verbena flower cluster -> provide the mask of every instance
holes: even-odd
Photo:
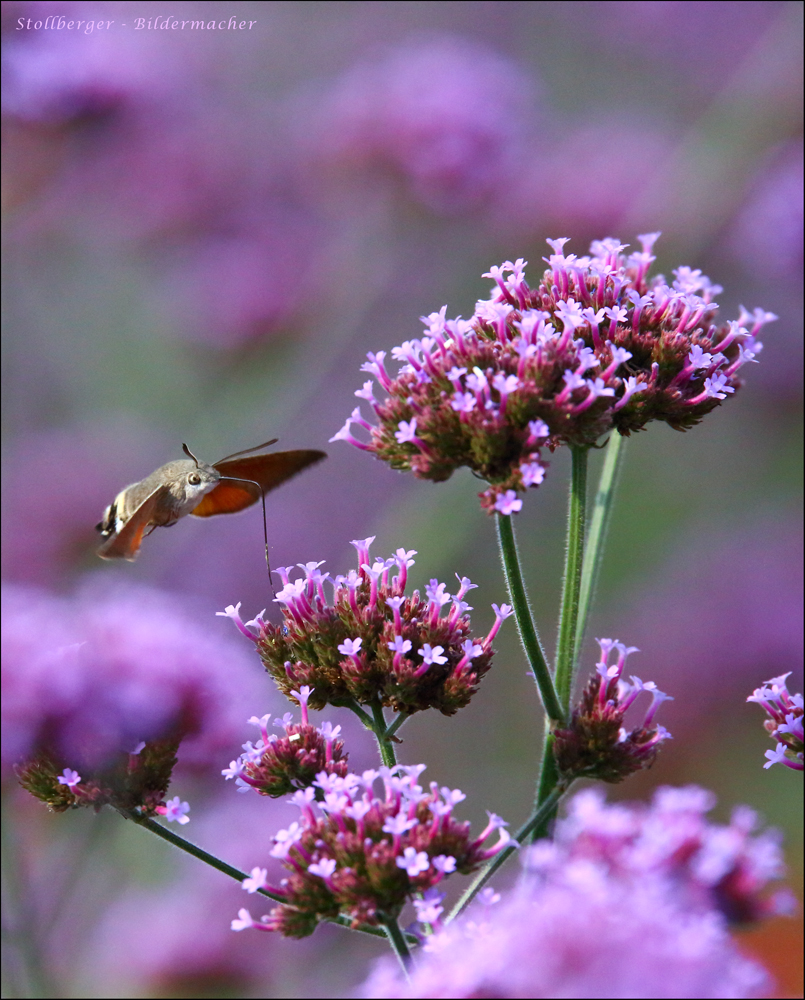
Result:
[[[108,804],[128,817],[152,817],[159,814],[171,819],[177,818],[173,806],[164,804],[181,738],[170,740],[156,740],[146,744],[141,741],[130,753],[117,755],[102,766],[82,768],[82,775],[64,764],[64,759],[43,751],[31,760],[14,768],[20,785],[55,812],[91,806],[96,812]]]
[[[229,717],[252,692],[247,659],[237,647],[199,627],[174,598],[146,587],[114,586],[90,581],[74,598],[58,597],[33,588],[3,586],[3,762],[12,768],[23,787],[56,813],[87,806],[97,811],[108,804],[130,818],[184,816],[165,800],[181,743],[182,759],[206,765],[236,733]]]
[[[763,324],[777,318],[759,309],[750,314],[743,308],[737,321],[718,324],[715,297],[722,290],[698,270],[679,266],[670,285],[661,274],[648,279],[656,233],[639,237],[643,250],[624,256],[625,245],[611,238],[593,242],[588,257],[564,253],[566,238],[547,240],[553,251],[541,280],[535,290],[524,280],[524,259],[494,267],[485,275],[496,282],[490,299],[478,301],[472,319],[446,319],[446,307],[422,319],[428,334],[393,348],[391,357],[402,364],[395,378],[385,368],[386,352],[370,353],[361,369],[375,376],[388,398],[376,400],[371,379],[355,394],[369,403],[379,421],[373,426],[357,408],[335,436],[421,478],[440,482],[465,465],[491,485],[480,497],[486,510],[509,514],[521,508],[517,492],[541,484],[547,467],[541,449],[554,450],[559,445],[592,446],[609,431],[627,435],[658,419],[683,432],[694,425],[739,387],[738,369],[756,358],[762,347],[755,337]],[[351,435],[353,422],[370,433],[368,443]]]
[[[325,721],[319,729],[309,724],[307,705],[312,689],[304,684],[299,691],[291,692],[300,702],[302,718],[301,723],[295,723],[290,712],[274,721],[274,725],[283,729],[286,735],[269,734],[267,729],[270,713],[260,717],[252,717],[248,721],[260,728],[261,739],[254,743],[250,741],[243,745],[244,753],[221,773],[228,779],[235,778],[239,791],[247,792],[252,788],[260,794],[275,798],[312,785],[319,774],[333,775],[343,778],[347,775],[347,755],[344,751],[344,743],[339,737],[341,728]]]
[[[602,655],[594,673],[586,686],[579,703],[573,710],[569,726],[554,731],[553,749],[559,771],[569,778],[587,777],[617,783],[636,771],[652,765],[663,742],[672,736],[663,726],[653,726],[653,718],[663,701],[673,699],[659,690],[653,682],[644,682],[634,675],[628,683],[622,676],[627,657],[638,650],[611,639],[597,639]],[[652,700],[641,724],[627,732],[623,725],[625,713],[643,691],[651,694]],[[610,666],[608,662],[613,650],[616,654],[616,662]]]
[[[805,767],[803,760],[805,748],[805,738],[803,730],[803,695],[799,693],[789,693],[786,682],[790,672],[766,681],[762,687],[755,689],[752,695],[747,698],[747,702],[755,702],[765,709],[769,717],[764,723],[764,727],[776,742],[775,749],[764,752],[768,762],[763,765],[766,770],[776,763],[780,763],[792,769],[802,771]]]
[[[461,791],[430,784],[429,792],[416,783],[425,766],[399,766],[343,776],[321,773],[312,787],[296,792],[291,799],[301,810],[300,820],[276,834],[271,855],[282,860],[290,875],[276,888],[267,885],[267,869],[255,868],[243,884],[250,893],[266,887],[285,901],[258,922],[243,908],[232,924],[233,931],[250,928],[279,931],[286,936],[303,937],[311,934],[321,920],[345,914],[356,927],[362,924],[377,925],[398,917],[407,901],[435,886],[452,872],[468,874],[510,842],[503,820],[490,812],[488,824],[479,836],[472,839],[468,823],[454,819],[453,807],[466,797]],[[485,849],[482,844],[494,830],[500,830],[498,843]],[[383,781],[383,794],[375,794],[376,780]]]
[[[467,704],[490,666],[493,653],[491,644],[503,620],[513,612],[507,605],[493,606],[497,618],[486,638],[473,638],[467,611],[472,610],[463,597],[476,585],[461,577],[456,594],[448,594],[446,584],[431,579],[423,598],[418,590],[405,597],[406,577],[416,552],[399,549],[393,558],[370,561],[369,550],[373,538],[352,542],[358,552],[358,568],[333,578],[321,572],[322,561],[299,564],[306,576],[291,582],[287,566],[277,569],[284,585],[275,600],[283,606],[283,623],[276,626],[264,621],[261,615],[244,625],[240,620],[238,606],[224,611],[256,645],[264,664],[282,692],[293,699],[304,684],[313,689],[309,706],[321,710],[325,705],[382,704],[406,715],[432,707],[449,716]],[[332,603],[328,603],[324,585],[332,586]]]
[[[744,997],[769,995],[764,969],[740,955],[727,932],[727,923],[789,908],[788,896],[765,901],[760,892],[783,871],[778,837],[771,831],[752,836],[757,816],[747,808],[736,809],[728,827],[709,824],[704,815],[714,806],[714,796],[702,788],[659,788],[650,807],[625,804],[607,806],[598,790],[582,791],[571,800],[567,818],[558,822],[555,841],[541,841],[524,852],[524,872],[513,892],[503,900],[491,893],[446,930],[427,939],[423,959],[414,966],[410,983],[405,983],[393,962],[383,959],[364,987],[368,997]]]

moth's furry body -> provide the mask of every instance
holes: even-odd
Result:
[[[136,558],[143,538],[157,527],[168,527],[187,514],[202,517],[238,512],[257,502],[263,495],[308,466],[326,457],[325,453],[313,450],[291,451],[241,457],[246,451],[230,456],[213,465],[201,462],[183,445],[188,458],[167,463],[141,481],[131,484],[117,494],[112,504],[107,507],[97,527],[104,539],[97,554],[106,559],[123,558],[131,561]],[[272,440],[259,448],[276,443]]]
[[[193,460],[186,459],[169,462],[139,482],[131,484],[118,493],[111,505],[107,507],[97,528],[105,538],[120,531],[137,510],[152,494],[159,493],[155,501],[149,523],[154,527],[172,525],[180,518],[193,512],[205,494],[214,489],[221,479],[221,475],[214,467],[200,462],[197,468]]]

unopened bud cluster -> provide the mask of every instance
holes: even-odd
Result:
[[[459,578],[459,589],[452,596],[439,580],[431,580],[423,597],[418,590],[406,597],[407,574],[416,552],[399,549],[392,558],[371,561],[369,553],[372,538],[353,542],[358,552],[358,568],[333,578],[321,572],[322,562],[299,564],[306,576],[291,582],[288,567],[278,569],[284,585],[275,600],[283,606],[283,623],[276,627],[259,617],[244,625],[235,606],[224,611],[256,645],[266,668],[286,696],[293,699],[304,684],[313,689],[309,706],[320,709],[327,705],[381,704],[406,715],[432,707],[449,716],[468,703],[490,665],[493,653],[491,644],[503,620],[513,612],[507,605],[493,606],[497,618],[486,638],[473,638],[465,595],[475,586],[466,578]],[[324,587],[332,587],[332,603],[328,602]]]
[[[81,765],[82,773],[72,769],[54,756],[43,752],[31,761],[15,768],[20,784],[53,811],[58,812],[84,807],[93,807],[97,813],[104,805],[110,805],[125,815],[132,817],[149,817],[167,812],[164,802],[181,739],[162,739],[139,744],[129,753],[119,754],[102,766],[96,767]]]
[[[776,742],[775,750],[766,750],[767,763],[763,765],[766,770],[776,763],[780,763],[794,770],[802,771],[805,767],[804,761],[805,741],[803,730],[803,719],[804,705],[802,693],[789,693],[786,682],[790,672],[766,681],[762,687],[755,689],[752,695],[747,698],[747,702],[755,702],[765,709],[769,717],[764,723],[764,727]]]
[[[392,349],[392,357],[402,365],[395,378],[385,369],[385,352],[371,353],[361,369],[374,375],[388,398],[376,400],[371,379],[355,394],[370,403],[378,422],[369,423],[358,408],[332,440],[341,439],[370,452],[391,466],[434,481],[446,480],[458,467],[467,466],[491,485],[480,497],[487,510],[508,514],[521,508],[516,492],[541,484],[547,467],[541,452],[561,445],[590,446],[614,429],[625,436],[658,419],[683,432],[697,423],[741,384],[737,373],[744,363],[755,360],[762,347],[755,337],[763,324],[776,318],[772,313],[742,311],[738,320],[718,324],[715,297],[722,290],[698,270],[679,266],[670,286],[662,275],[647,278],[657,233],[641,236],[642,251],[624,256],[626,246],[611,238],[592,243],[588,257],[564,253],[565,238],[547,241],[553,250],[539,285],[531,289],[524,277],[525,261],[506,262],[485,274],[496,282],[490,299],[479,301],[470,320],[446,319],[446,307],[422,319],[428,334]],[[369,432],[369,442],[354,437],[349,428],[354,423]]]
[[[268,732],[267,727],[270,716],[252,717],[249,722],[260,727],[261,737],[256,743],[248,742],[243,745],[244,753],[221,773],[228,779],[235,778],[240,791],[246,792],[252,789],[263,795],[275,798],[312,785],[318,774],[346,777],[348,756],[344,751],[344,743],[339,737],[341,728],[325,721],[319,729],[309,724],[307,705],[311,692],[308,686],[303,685],[301,690],[291,693],[299,700],[302,711],[302,723],[295,723],[290,712],[273,723],[284,730],[284,736]]]
[[[281,859],[289,874],[276,889],[267,883],[267,869],[255,868],[243,887],[253,893],[264,887],[285,901],[258,922],[243,908],[232,925],[234,931],[250,928],[279,931],[290,938],[310,935],[320,921],[343,914],[355,925],[379,925],[398,917],[406,903],[433,888],[452,872],[470,873],[510,842],[503,820],[490,812],[487,827],[474,839],[470,834],[469,823],[454,819],[454,806],[465,798],[464,793],[431,783],[428,792],[416,782],[425,765],[382,768],[344,776],[321,774],[312,787],[296,792],[291,800],[301,809],[300,820],[276,835],[271,855]],[[494,830],[500,830],[499,842],[488,848],[481,846]],[[382,778],[384,792],[376,795],[375,784]]]
[[[657,689],[654,682],[643,682],[635,675],[627,682],[621,678],[628,655],[639,650],[610,639],[600,639],[601,658],[593,675],[586,686],[579,703],[573,710],[569,726],[555,730],[553,749],[559,771],[566,777],[576,778],[585,777],[616,783],[638,770],[649,767],[654,762],[662,742],[671,736],[663,726],[653,726],[654,715],[663,701],[672,699]],[[652,701],[641,724],[627,732],[623,725],[625,713],[644,690],[652,695]],[[609,665],[608,660],[613,649],[617,655],[616,663]]]

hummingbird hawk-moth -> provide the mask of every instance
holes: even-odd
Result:
[[[307,467],[326,457],[324,452],[316,450],[296,450],[257,455],[249,454],[276,443],[276,438],[261,445],[228,456],[212,465],[200,461],[191,453],[186,444],[181,445],[188,458],[167,463],[141,481],[130,485],[119,492],[96,527],[104,539],[96,552],[102,558],[135,560],[144,537],[158,527],[168,527],[187,514],[199,517],[238,512],[261,500],[265,494]]]

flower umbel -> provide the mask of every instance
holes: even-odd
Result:
[[[275,798],[312,785],[318,774],[335,775],[343,778],[347,773],[347,760],[343,740],[338,738],[341,728],[326,721],[319,729],[307,723],[307,700],[311,692],[306,686],[298,693],[303,705],[303,722],[293,722],[289,712],[285,718],[275,720],[274,725],[284,729],[284,736],[267,732],[269,715],[248,720],[260,727],[261,737],[256,743],[247,742],[243,745],[244,753],[222,772],[226,779],[236,778],[240,790],[245,792],[252,788],[260,794]]]
[[[259,630],[254,637],[262,660],[284,695],[297,699],[303,684],[313,689],[309,701],[311,708],[380,703],[406,715],[432,707],[449,716],[468,703],[490,665],[493,651],[490,645],[502,622],[512,611],[505,604],[496,610],[496,621],[485,639],[472,638],[466,595],[474,586],[467,578],[460,578],[456,594],[447,593],[446,584],[431,579],[424,596],[417,590],[405,596],[408,569],[416,552],[399,549],[390,559],[370,561],[369,548],[373,538],[353,542],[358,552],[358,569],[333,578],[320,572],[321,563],[299,564],[306,576],[290,582],[288,568],[278,569],[284,585],[275,600],[283,606],[283,623],[277,627],[258,618],[252,624]],[[332,586],[332,603],[328,603],[324,585]]]
[[[573,710],[569,727],[555,730],[553,748],[559,771],[568,778],[587,777],[616,783],[638,770],[649,767],[654,762],[662,742],[671,736],[663,726],[651,726],[659,705],[670,697],[657,689],[653,682],[644,682],[632,675],[630,683],[623,680],[622,675],[627,657],[638,650],[611,639],[599,639],[601,658],[593,675],[586,686],[579,703]],[[627,733],[622,724],[625,713],[643,690],[650,693],[653,699],[642,723]],[[607,664],[612,650],[617,652],[617,661],[611,666]]]
[[[377,925],[398,917],[406,903],[435,886],[454,870],[467,875],[511,841],[503,820],[491,813],[488,825],[477,838],[470,837],[469,824],[453,818],[453,807],[465,797],[463,793],[431,783],[429,792],[416,783],[425,765],[367,770],[360,776],[351,773],[343,777],[321,773],[312,787],[296,793],[292,799],[301,809],[300,821],[275,835],[272,856],[281,858],[290,875],[273,891],[286,899],[261,925],[295,938],[310,935],[321,920],[345,913],[356,926],[363,924]],[[498,843],[485,849],[483,842],[496,829],[500,831]],[[374,787],[379,777],[384,783],[384,793],[376,796]]]
[[[766,750],[767,763],[763,765],[766,770],[778,762],[792,769],[802,771],[805,767],[803,761],[805,746],[805,738],[803,732],[803,696],[799,693],[792,694],[787,690],[786,679],[790,676],[790,672],[766,681],[763,686],[753,691],[746,701],[759,703],[770,717],[764,722],[764,727],[777,744],[774,750]]]
[[[125,815],[132,817],[152,817],[157,814],[166,815],[169,820],[175,818],[165,807],[165,799],[181,739],[152,740],[128,753],[122,753],[101,765],[82,764],[82,773],[72,770],[56,752],[41,751],[31,760],[14,768],[21,786],[55,812],[84,807],[93,807],[97,813],[105,805],[110,805]]]
[[[612,430],[627,435],[658,419],[678,430],[688,430],[739,387],[738,369],[755,358],[763,346],[754,338],[763,324],[776,318],[772,313],[742,311],[737,321],[717,324],[715,295],[722,291],[698,270],[679,266],[670,285],[661,274],[647,279],[657,233],[640,236],[642,250],[625,256],[626,246],[611,238],[592,243],[588,257],[563,253],[567,239],[547,240],[553,250],[538,287],[532,289],[524,279],[525,261],[506,262],[486,273],[495,282],[490,299],[479,301],[470,320],[446,319],[446,308],[422,318],[428,333],[392,349],[392,357],[402,364],[395,378],[385,370],[385,351],[370,355],[362,369],[375,376],[388,398],[376,401],[371,380],[356,394],[371,404],[379,423],[370,425],[357,410],[332,440],[341,439],[369,451],[394,467],[434,481],[442,481],[464,465],[491,484],[480,498],[487,511],[514,512],[513,493],[541,483],[546,465],[541,452],[561,445],[590,446]],[[352,422],[371,431],[368,443],[351,435]]]

